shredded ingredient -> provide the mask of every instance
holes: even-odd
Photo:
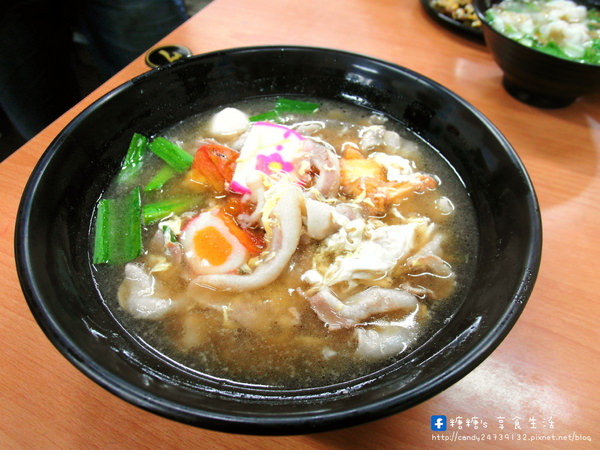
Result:
[[[471,0],[433,0],[430,5],[436,10],[454,20],[466,26],[478,29],[481,27],[481,23],[474,10]]]

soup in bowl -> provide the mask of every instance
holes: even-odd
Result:
[[[278,97],[257,99],[222,107],[190,118],[151,139],[135,133],[120,170],[98,204],[95,217],[93,266],[101,295],[108,306],[149,342],[186,366],[238,382],[302,389],[347,380],[389,363],[415,347],[453,313],[472,278],[478,240],[473,207],[459,178],[439,154],[402,126],[381,113],[339,102]]]
[[[18,217],[16,242],[18,273],[30,308],[49,339],[77,368],[105,388],[139,407],[190,424],[230,432],[268,434],[304,433],[349,426],[401,411],[438,393],[465,375],[493,351],[514,324],[531,292],[540,261],[541,227],[535,193],[525,170],[509,143],[481,113],[442,86],[405,68],[360,55],[325,49],[297,47],[258,47],[227,50],[199,56],[139,76],[94,103],[68,125],[42,157],[25,190]]]
[[[503,72],[502,82],[507,92],[520,101],[541,108],[559,108],[568,106],[579,97],[598,92],[600,88],[600,41],[598,28],[600,24],[600,2],[596,0],[557,1],[545,0],[526,1],[520,0],[474,0],[473,5],[481,21],[485,41],[494,59]]]

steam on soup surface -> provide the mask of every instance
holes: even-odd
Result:
[[[138,256],[126,263],[96,264],[98,287],[109,305],[125,325],[161,353],[193,370],[239,382],[294,387],[309,387],[353,378],[389,363],[435,331],[452,312],[468,284],[475,253],[476,231],[472,206],[456,175],[438,154],[392,120],[366,110],[330,102],[320,104],[282,99],[266,99],[234,105],[186,120],[149,143],[137,143],[141,151],[134,169],[127,163],[103,197],[109,202],[130,197],[140,199],[143,243]],[[177,146],[169,155],[161,146]]]

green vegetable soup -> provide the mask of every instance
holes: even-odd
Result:
[[[522,44],[553,56],[578,62],[590,64],[600,64],[600,10],[586,7],[569,0],[504,0],[486,11],[486,18],[493,28],[510,38]]]

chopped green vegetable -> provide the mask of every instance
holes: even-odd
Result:
[[[597,29],[600,25],[600,10],[591,8],[592,9],[588,9],[587,18],[590,22],[588,25],[590,28]]]
[[[317,111],[320,105],[318,103],[308,102],[284,98],[277,98],[275,105],[275,111],[278,113],[284,113],[288,112],[292,113],[309,114],[313,113]]]
[[[167,217],[172,214],[179,214],[189,210],[199,205],[203,199],[197,196],[183,196],[181,197],[164,200],[144,205],[142,209],[143,222],[147,225],[155,223]]]
[[[169,241],[174,243],[178,242],[177,239],[177,237],[171,228],[167,226],[164,226],[163,225],[162,230],[164,234],[169,236]]]
[[[297,100],[280,97],[276,99],[274,109],[263,113],[252,116],[248,119],[252,122],[265,121],[272,121],[276,122],[279,121],[281,115],[286,113],[305,114],[311,114],[317,111],[321,104]]]
[[[148,192],[158,190],[162,188],[166,183],[176,175],[177,171],[167,164],[165,164],[150,180],[144,188],[144,192]]]
[[[118,183],[124,183],[136,177],[139,173],[141,169],[145,152],[148,144],[148,139],[144,136],[135,132],[132,138],[126,155],[122,163],[120,172],[118,176]]]
[[[588,48],[586,48],[583,60],[587,63],[594,64],[600,64],[600,39],[597,39],[592,42],[592,45]]]
[[[128,195],[114,199],[102,199],[98,204],[95,229],[93,264],[122,264],[132,260],[139,256],[142,250],[141,221],[141,209],[140,190],[137,186]]]
[[[561,49],[557,43],[551,41],[543,45],[537,45],[533,47],[543,52],[556,57],[567,59],[569,59],[568,55]]]
[[[250,117],[249,120],[250,122],[269,121],[277,122],[279,119],[279,115],[275,110],[271,110],[264,113],[258,114]]]
[[[177,171],[182,172],[189,169],[193,161],[193,156],[188,153],[175,144],[162,137],[158,137],[149,144],[150,150],[166,162],[170,166]]]

